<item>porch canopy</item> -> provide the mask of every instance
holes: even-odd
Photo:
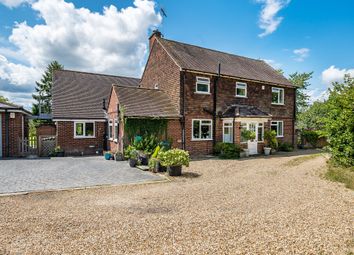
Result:
[[[237,104],[235,104],[227,107],[225,111],[222,114],[222,118],[256,118],[269,119],[273,116],[272,115],[261,110],[254,106]]]

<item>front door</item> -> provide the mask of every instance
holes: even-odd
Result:
[[[2,158],[2,115],[0,112],[0,158]]]
[[[224,121],[223,126],[223,142],[226,143],[233,143],[233,125],[232,121]]]
[[[249,152],[250,155],[253,155],[258,153],[258,146],[257,137],[256,135],[256,139],[247,141]],[[249,123],[248,124],[248,129],[256,134],[257,134],[257,123],[255,122],[251,122]]]

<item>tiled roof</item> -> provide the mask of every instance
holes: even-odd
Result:
[[[7,111],[15,110],[20,111],[26,114],[30,115],[32,114],[21,106],[17,105],[16,105],[12,103],[8,103],[0,102],[0,109],[3,110],[9,110]]]
[[[222,117],[271,117],[271,115],[267,113],[262,111],[256,107],[254,106],[246,105],[242,105],[236,104],[230,106],[222,113]]]
[[[221,74],[238,78],[273,83],[271,84],[276,84],[293,87],[292,83],[277,71],[262,60],[258,60],[222,52],[174,41],[162,38],[158,38],[158,41],[162,44],[165,49],[181,68],[196,71],[217,74],[219,62],[221,65]]]
[[[140,79],[135,78],[89,73],[65,70],[60,71],[55,71],[54,76],[54,80],[52,93],[53,97],[52,110],[53,119],[101,119],[105,118],[103,107],[103,99],[105,99],[107,105],[109,95],[113,84],[118,84],[127,86],[138,87]]]
[[[114,89],[118,97],[119,104],[124,107],[124,115],[127,117],[163,118],[176,118],[180,116],[177,110],[171,103],[169,98],[163,91],[154,89],[138,88],[123,86],[114,86]]]

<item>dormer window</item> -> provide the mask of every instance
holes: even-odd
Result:
[[[236,97],[247,97],[247,83],[241,82],[236,82]]]
[[[210,79],[205,77],[197,77],[196,84],[196,93],[206,94],[210,94]]]

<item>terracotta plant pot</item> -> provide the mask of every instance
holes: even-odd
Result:
[[[182,172],[182,166],[180,165],[178,166],[168,166],[167,169],[169,175],[172,176],[181,176]]]

